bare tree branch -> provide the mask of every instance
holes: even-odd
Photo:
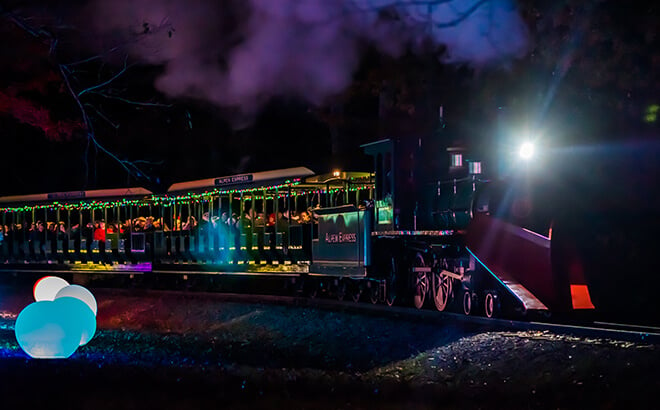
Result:
[[[111,95],[107,93],[96,90],[91,92],[104,98],[117,100],[131,105],[157,107],[170,108],[174,105],[170,104],[159,103],[147,102],[135,101],[124,98],[119,96]]]
[[[89,154],[90,148],[104,153],[116,162],[133,177],[149,180],[153,179],[142,169],[143,165],[159,165],[163,162],[154,162],[143,160],[132,161],[120,158],[98,141],[94,128],[93,121],[87,110],[91,108],[98,117],[106,122],[114,129],[118,129],[120,125],[113,121],[92,104],[83,102],[81,98],[87,94],[95,94],[110,99],[114,99],[131,105],[159,107],[171,107],[171,104],[165,104],[135,101],[104,91],[111,83],[123,76],[132,65],[128,63],[128,54],[124,58],[123,67],[108,79],[97,84],[76,91],[72,80],[76,79],[73,67],[95,61],[102,61],[107,55],[121,50],[129,43],[116,46],[103,53],[69,63],[57,63],[60,75],[69,93],[77,104],[85,128],[86,144],[84,163],[86,179],[89,177]],[[3,16],[6,17],[18,27],[48,45],[50,55],[55,57],[58,43],[56,35],[42,27],[35,27],[28,23],[26,19],[10,12],[3,12]],[[136,33],[137,37],[135,41],[139,40],[139,36],[145,34],[152,34],[164,29],[173,30],[168,20],[164,19],[155,29],[145,29],[144,33]]]
[[[88,92],[99,89],[108,85],[113,81],[115,80],[124,74],[129,66],[127,66],[127,62],[128,56],[126,56],[124,60],[124,65],[122,69],[116,74],[108,80],[94,86],[88,87],[89,88],[84,89],[78,93],[78,97],[80,97],[87,92]]]

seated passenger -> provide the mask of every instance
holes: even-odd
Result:
[[[29,255],[28,256],[31,261],[36,259],[35,249],[36,243],[38,240],[38,236],[35,223],[31,222],[27,231],[28,251]]]
[[[188,231],[192,231],[197,228],[197,222],[195,217],[193,216],[189,216],[186,221],[186,222],[181,225],[181,229],[184,230]]]
[[[58,254],[57,233],[58,227],[57,223],[51,222],[47,222],[46,235],[48,242],[50,243],[49,256],[48,260],[50,264],[50,262],[58,259]]]
[[[288,218],[291,224],[298,224],[300,221],[300,215],[294,210],[295,211],[291,211]]]
[[[299,219],[299,223],[304,224],[308,224],[312,222],[310,214],[306,211],[302,211],[300,214]]]
[[[47,237],[47,233],[45,225],[42,221],[38,221],[37,224],[38,239],[39,239],[38,247],[39,259],[43,261],[46,260],[45,247]]]
[[[183,233],[184,239],[184,251],[186,255],[184,262],[190,254],[190,240],[191,236],[195,234],[198,225],[196,220],[193,216],[189,216],[184,224],[183,223],[181,228]]]
[[[4,227],[0,224],[0,259],[1,263],[6,261],[5,256],[5,231]]]
[[[136,218],[133,220],[132,231],[135,232],[144,232],[147,223],[147,219],[146,218],[141,216],[141,217]]]
[[[105,241],[106,237],[105,227],[105,223],[102,221],[96,221],[94,224],[93,236],[93,240],[99,241],[99,244],[101,241]]]
[[[57,241],[60,241],[62,245],[62,256],[60,259],[61,264],[64,260],[69,259],[69,238],[64,221],[60,221],[57,225]]]
[[[237,226],[239,230],[244,232],[251,229],[252,225],[252,222],[248,215],[244,214],[240,219],[238,222]]]
[[[97,221],[94,223],[93,240],[97,242],[100,256],[103,262],[105,262],[106,233],[105,228],[105,221]],[[89,245],[88,248],[89,250]]]
[[[91,261],[92,255],[92,244],[94,237],[95,227],[94,223],[90,222],[83,228],[83,237],[86,243],[85,249],[86,247],[86,261]]]
[[[266,222],[264,213],[260,212],[259,214],[258,212],[254,221],[254,225],[256,228],[263,227],[265,226]]]
[[[109,243],[111,252],[115,260],[119,260],[119,235],[120,237],[119,229],[116,222],[112,220],[112,222],[106,225],[106,239]]]

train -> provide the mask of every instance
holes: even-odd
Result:
[[[653,182],[658,167],[653,148],[549,149],[541,156],[527,140],[520,150],[490,150],[487,156],[434,136],[389,137],[361,146],[366,159],[363,171],[336,170],[319,174],[304,166],[174,183],[166,192],[153,192],[141,187],[0,197],[1,224],[0,269],[4,276],[19,277],[27,273],[68,275],[81,283],[117,279],[122,283],[171,281],[210,288],[238,277],[281,283],[293,292],[313,297],[320,294],[375,303],[398,304],[491,317],[599,314],[653,319],[658,307],[658,265],[652,256],[657,249],[660,202]]]

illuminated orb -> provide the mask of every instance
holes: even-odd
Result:
[[[68,358],[74,353],[80,344],[83,328],[70,317],[70,311],[73,304],[65,300],[71,298],[63,298],[59,301],[38,301],[29,305],[18,315],[15,325],[15,335],[19,345],[30,357],[43,359]],[[80,307],[80,303],[76,304]]]
[[[97,326],[96,321],[96,317],[94,313],[86,302],[78,298],[67,296],[58,296],[54,302],[58,303],[62,309],[64,317],[73,323],[78,327],[75,332],[80,335],[79,342],[79,346],[82,346],[86,344],[92,339],[95,334]]]
[[[92,311],[96,317],[97,311],[97,304],[96,300],[91,292],[87,289],[82,286],[78,285],[69,285],[59,290],[55,296],[55,299],[66,296],[76,298],[86,303]]]
[[[531,158],[534,154],[534,146],[531,142],[526,142],[521,145],[519,152],[520,157],[526,160]]]
[[[60,290],[65,287],[70,285],[67,281],[59,277],[53,276],[47,276],[40,279],[35,283],[33,292],[35,301],[53,301]]]

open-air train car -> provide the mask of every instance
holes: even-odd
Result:
[[[351,237],[351,247],[357,241],[358,227],[351,222],[339,232],[328,222],[333,214],[362,216],[373,192],[372,175],[368,172],[334,172],[319,176],[307,168],[300,167],[174,183],[166,193],[157,195],[141,188],[57,193],[0,198],[4,237],[0,258],[3,263],[0,269],[7,271],[21,270],[68,271],[110,274],[114,272],[184,274],[247,273],[313,273],[332,274],[327,262],[333,260],[333,252],[318,238],[338,234],[337,244],[341,247]],[[359,255],[346,251],[355,275],[365,276],[364,251]],[[335,258],[339,266],[334,271],[342,273],[347,267]],[[365,235],[364,228],[361,224],[362,246]]]
[[[16,270],[40,270],[49,271],[110,269],[103,262],[115,259],[114,271],[142,271],[151,269],[150,262],[140,255],[144,250],[144,244],[132,252],[130,232],[121,228],[136,218],[144,217],[150,213],[152,193],[144,188],[130,188],[61,192],[43,194],[0,197],[0,220],[3,237],[0,248],[0,269],[7,271]],[[100,237],[101,227],[104,233]]]

